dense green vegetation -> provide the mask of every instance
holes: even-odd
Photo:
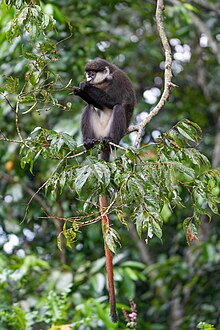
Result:
[[[0,228],[0,326],[1,330],[92,329],[138,329],[157,330],[220,329],[220,285],[219,276],[220,246],[218,202],[220,183],[220,97],[219,92],[220,70],[220,29],[219,25],[220,7],[218,1],[176,0],[166,1],[164,16],[165,29],[173,52],[173,81],[178,87],[172,90],[171,95],[163,110],[147,125],[139,149],[133,147],[136,132],[126,136],[116,154],[115,160],[107,164],[96,159],[96,150],[84,152],[79,128],[83,102],[73,95],[72,88],[84,79],[84,65],[90,59],[101,57],[113,62],[126,72],[135,86],[138,101],[132,123],[140,122],[158,101],[163,90],[164,54],[155,21],[156,1],[66,1],[15,1],[2,1],[0,8]],[[115,252],[115,278],[119,323],[114,325],[110,320],[103,243],[99,218],[98,197],[103,193],[108,194],[111,202],[110,218],[113,225],[105,240],[111,250]],[[132,319],[132,312],[137,314],[137,320]]]

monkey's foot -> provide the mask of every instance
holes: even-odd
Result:
[[[97,142],[97,140],[95,139],[86,138],[83,143],[84,143],[84,148],[85,146],[86,150],[88,150],[94,147],[94,146]]]
[[[109,143],[112,142],[113,143],[114,142],[112,138],[110,137],[104,137],[102,140],[102,141],[104,145],[105,146],[109,146]]]

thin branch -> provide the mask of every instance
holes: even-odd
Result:
[[[219,113],[217,117],[216,132],[214,148],[212,155],[212,164],[213,168],[215,168],[220,167],[220,115]]]
[[[32,199],[36,200],[42,207],[47,214],[51,214],[52,212],[51,208],[49,206],[45,201],[44,199],[39,196],[39,194],[37,194],[30,188],[21,182],[21,185],[25,192],[26,191],[32,198]],[[11,184],[17,183],[17,182],[13,177],[2,171],[0,171],[1,177],[6,181],[9,183],[13,183]]]
[[[220,15],[220,8],[219,4],[215,3],[208,2],[207,0],[192,0],[191,2],[199,6],[204,8],[205,9],[210,11],[214,11],[219,17]]]
[[[207,25],[200,18],[191,11],[189,11],[189,13],[191,17],[191,21],[192,23],[197,29],[201,35],[203,33],[207,36],[209,44],[209,46],[212,52],[216,57],[219,65],[220,63],[220,48],[218,44],[218,43],[213,36],[211,31]],[[204,1],[198,0],[194,0],[191,2],[194,2],[204,7],[209,10],[213,10],[216,14],[220,15],[220,6],[215,4],[208,3]],[[179,5],[179,1],[177,0],[169,0],[172,6],[173,5]]]
[[[16,103],[15,112],[15,120],[16,130],[21,143],[25,144],[24,143],[24,141],[20,132],[19,123],[19,102]]]
[[[176,87],[176,85],[172,83],[172,55],[171,50],[165,31],[163,21],[163,16],[162,16],[164,9],[164,4],[163,0],[157,0],[156,18],[156,22],[158,31],[163,47],[165,55],[165,61],[164,84],[164,90],[162,95],[158,103],[144,120],[138,125],[129,127],[128,131],[138,131],[134,146],[137,147],[139,143],[144,129],[147,124],[151,121],[153,117],[157,115],[159,111],[163,108],[170,95],[170,90],[172,87]]]
[[[2,141],[14,143],[19,143],[20,145],[21,141],[19,140],[8,139],[7,137],[0,137],[0,141]],[[4,135],[3,134],[0,130],[0,135]]]
[[[219,65],[220,63],[220,48],[218,44],[215,40],[209,28],[208,27],[198,16],[191,12],[192,21],[192,25],[193,24],[196,26],[200,33],[204,33],[207,36],[209,45],[212,52],[215,56],[218,62]]]
[[[77,154],[75,154],[67,157],[65,158],[70,159],[78,157],[88,152],[86,151],[88,150],[83,150],[83,151]],[[82,145],[78,146],[79,147]]]
[[[52,173],[48,178],[37,190],[32,196],[28,202],[25,210],[25,214],[23,219],[22,222],[25,220],[29,209],[29,207],[31,203],[35,198],[36,200],[36,197],[39,193],[47,184],[51,178],[56,172],[60,166],[66,159],[66,157],[68,157],[69,154],[67,154],[58,164]]]
[[[156,262],[153,260],[151,254],[150,256],[149,250],[145,242],[138,237],[137,231],[134,224],[130,219],[129,221],[129,232],[131,236],[134,243],[139,251],[141,260],[148,266],[149,266]]]
[[[15,111],[14,107],[8,99],[7,96],[10,94],[5,95],[7,94],[1,92],[0,94],[5,100],[11,109],[11,110],[15,112]]]
[[[87,218],[90,216],[96,215],[95,214],[95,212],[92,214],[84,216],[80,216],[74,217],[66,218],[55,216],[39,217],[42,219],[56,219],[56,220],[75,223],[78,227],[82,227],[90,225],[100,221],[102,218],[103,217],[107,216],[110,211],[116,200],[116,196],[111,203],[106,207],[104,211],[101,215],[95,216],[96,217],[89,220],[81,221],[81,219],[86,218]]]

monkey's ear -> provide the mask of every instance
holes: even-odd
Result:
[[[106,75],[110,75],[110,68],[107,66],[105,66],[105,68],[104,72]]]

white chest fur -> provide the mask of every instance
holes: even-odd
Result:
[[[110,131],[112,120],[112,114],[113,110],[111,109],[106,108],[102,110],[96,109],[94,109],[92,113],[90,118],[92,127],[93,127],[95,138],[99,139],[102,138],[107,137]]]

